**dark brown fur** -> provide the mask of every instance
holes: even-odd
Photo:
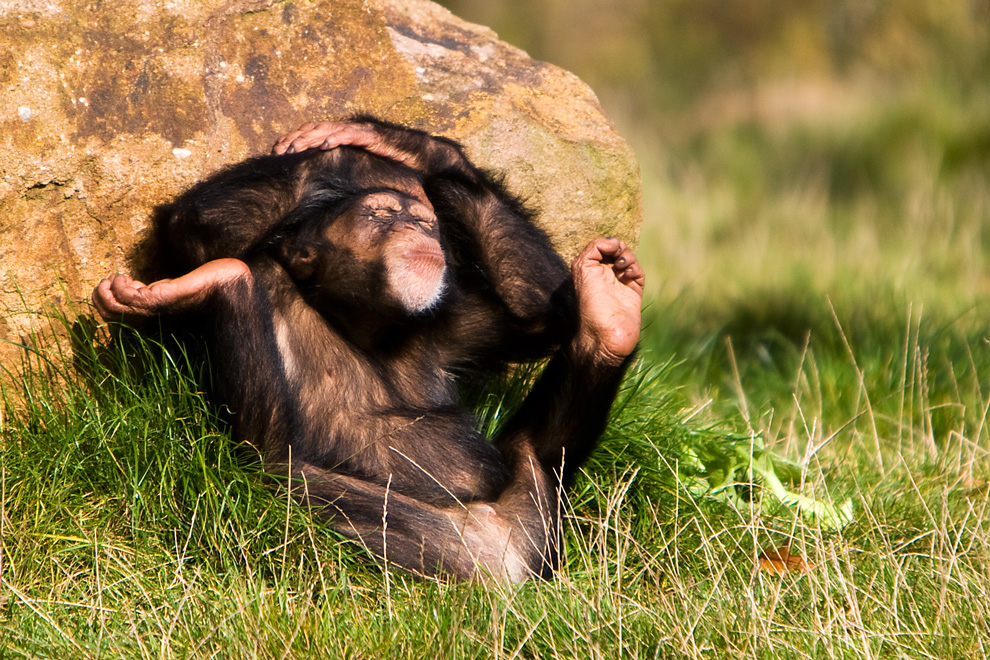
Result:
[[[364,544],[373,554],[420,573],[517,580],[551,573],[557,564],[559,488],[588,454],[602,430],[624,368],[595,365],[566,348],[577,324],[575,293],[568,269],[519,203],[468,162],[456,144],[418,132],[377,123],[386,140],[422,159],[421,173],[353,147],[256,158],[218,173],[178,198],[158,228],[162,255],[174,275],[215,259],[234,256],[248,264],[252,278],[226,284],[207,304],[219,399],[234,412],[235,434],[260,450],[268,472],[280,478],[296,500],[320,508],[338,531]],[[428,246],[439,240],[447,265],[447,286],[439,303],[423,311],[410,311],[387,296],[380,255],[358,245],[361,219],[347,216],[356,197],[376,188],[399,199],[424,193],[436,210],[439,227],[408,227],[404,238]],[[475,432],[473,415],[459,403],[459,385],[465,377],[491,374],[507,362],[553,356],[520,410],[491,442]],[[346,216],[358,228],[346,236],[334,228]],[[382,250],[398,237],[381,234]]]

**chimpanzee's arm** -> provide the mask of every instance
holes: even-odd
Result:
[[[334,122],[306,123],[296,130],[280,137],[271,150],[276,154],[298,153],[313,148],[328,150],[341,146],[359,147],[377,155],[397,161],[412,169],[426,173],[435,173],[448,169],[477,172],[457,143],[447,139],[433,136],[425,132],[388,123],[369,117],[356,117],[350,121]]]
[[[518,451],[532,450],[549,473],[556,473],[565,478],[580,466],[592,449],[605,427],[610,409],[625,369],[631,361],[639,336],[641,303],[645,276],[633,253],[619,239],[595,239],[575,260],[572,267],[580,309],[579,329],[574,338],[553,357],[520,409],[495,441],[510,458]]]

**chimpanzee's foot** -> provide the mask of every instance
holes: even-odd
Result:
[[[251,275],[247,265],[240,260],[227,258],[209,262],[185,275],[175,279],[164,279],[148,285],[122,274],[115,274],[103,279],[94,290],[92,297],[93,304],[105,320],[119,320],[126,317],[143,317],[166,313],[176,313],[193,309],[207,299],[210,294],[223,284]]]
[[[574,349],[585,355],[591,354],[606,364],[619,364],[635,350],[640,331],[642,295],[645,283],[645,275],[634,254],[623,241],[615,238],[599,238],[591,241],[572,263],[572,272],[578,297],[580,318],[579,329]]]

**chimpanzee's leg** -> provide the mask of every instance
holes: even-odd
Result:
[[[458,578],[517,582],[545,573],[544,563],[552,551],[550,530],[556,528],[548,481],[541,467],[532,459],[529,471],[520,470],[516,478],[495,502],[467,502],[460,506],[440,507],[425,503],[380,485],[330,471],[302,461],[292,460],[291,479],[280,479],[297,502],[318,507],[338,532],[359,542],[375,556],[423,575],[452,575]],[[271,476],[290,473],[287,464],[269,466]]]
[[[512,476],[507,486],[493,502],[470,502],[459,508],[439,508],[390,492],[386,488],[324,471],[295,461],[292,468],[297,496],[326,506],[340,532],[360,540],[377,556],[424,573],[445,572],[468,578],[489,575],[497,579],[521,580],[536,575],[548,576],[556,567],[559,544],[558,507],[560,483],[582,463],[603,431],[614,396],[638,339],[643,273],[631,251],[617,239],[598,239],[591,242],[572,265],[582,321],[574,340],[553,358],[519,411],[495,440],[507,460]]]
[[[129,319],[190,311],[202,305],[223,286],[232,282],[250,278],[250,272],[246,264],[238,259],[225,258],[208,262],[181,277],[160,280],[147,285],[122,274],[111,275],[101,281],[94,290],[92,297],[93,304],[104,319],[109,320]]]

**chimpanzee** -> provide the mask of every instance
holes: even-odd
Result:
[[[177,197],[160,227],[161,251],[177,276],[146,285],[120,273],[104,279],[94,291],[93,302],[105,320],[199,311],[208,333],[219,400],[234,412],[234,434],[259,449],[267,472],[285,486],[295,501],[316,508],[341,534],[358,541],[377,557],[421,574],[510,581],[551,575],[558,563],[560,489],[591,451],[606,423],[609,409],[638,340],[644,274],[633,253],[617,238],[593,239],[568,269],[523,207],[500,183],[471,164],[456,142],[363,117],[350,122],[308,124],[278,140],[272,155],[253,158],[222,171]],[[474,416],[459,401],[459,387],[468,376],[488,375],[509,362],[551,356],[521,407],[491,442],[477,432]]]

